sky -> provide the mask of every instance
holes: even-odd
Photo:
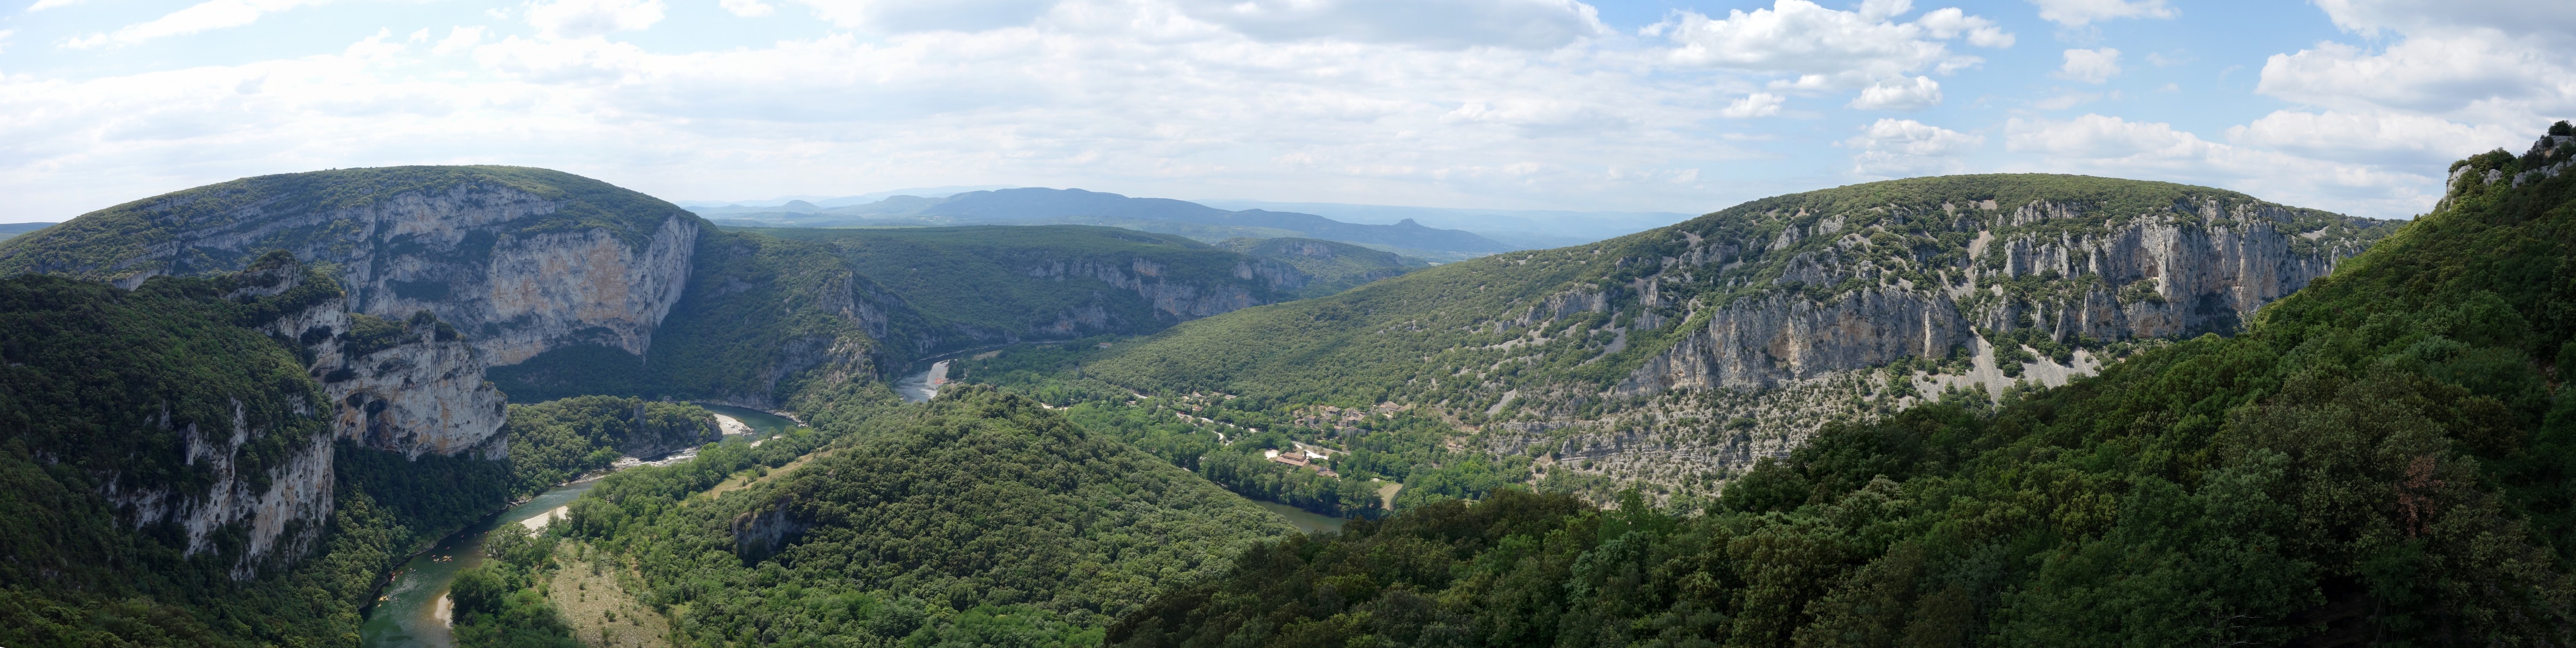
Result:
[[[2061,172],[2213,185],[2277,202],[2378,218],[2407,218],[2432,206],[2450,160],[2500,147],[2519,153],[2552,121],[2576,114],[2576,11],[2545,1],[2315,0],[2311,3],[2160,0],[1859,1],[1527,0],[0,0],[23,3],[0,13],[0,222],[57,221],[119,203],[237,177],[335,168],[413,164],[507,164],[559,168],[672,200],[738,200],[954,184],[1072,187],[1145,196],[1482,208],[1709,212],[1750,199],[1896,177],[1979,172]]]

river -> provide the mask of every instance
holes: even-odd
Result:
[[[933,364],[922,373],[908,376],[898,381],[894,389],[905,401],[919,403],[932,399],[946,382],[949,361],[943,360]]]
[[[486,534],[496,528],[527,530],[523,523],[569,503],[597,483],[597,475],[554,488],[523,504],[517,505],[445,538],[432,549],[410,559],[379,593],[382,598],[369,610],[361,631],[361,645],[367,648],[452,648],[446,594],[456,575],[479,564],[485,559],[481,549]],[[792,429],[794,421],[761,411],[727,406],[700,404],[712,411],[744,422],[762,438]]]

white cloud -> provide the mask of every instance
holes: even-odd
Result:
[[[2330,111],[2316,112],[2276,111],[2251,123],[2227,129],[2227,139],[2232,143],[2264,147],[2313,158],[2349,160],[2402,168],[2435,169],[2453,160],[2494,148],[2498,143],[2528,138],[2532,134],[2497,126],[2472,126],[2425,115],[2394,112],[2346,113]]]
[[[2069,27],[2081,27],[2091,23],[2123,18],[2172,18],[2178,15],[2178,11],[2168,6],[2164,0],[2029,0],[2040,8],[2039,17]]]
[[[15,34],[14,30],[0,30],[0,53],[4,53],[6,49],[6,45],[9,38]]]
[[[1771,82],[1772,89],[1808,92],[1861,89],[1853,107],[1911,109],[1939,102],[1939,83],[1918,74],[1925,71],[1945,74],[1980,63],[1982,58],[1950,52],[1947,41],[1965,36],[1974,46],[2008,47],[2013,39],[1989,20],[1951,8],[1933,11],[1910,23],[1893,20],[1911,8],[1906,0],[1865,1],[1857,11],[1832,10],[1805,0],[1777,0],[1771,9],[1733,10],[1723,20],[1685,11],[1644,31],[1648,35],[1666,35],[1675,46],[1664,53],[1665,62],[1676,66],[1730,69],[1792,77]]]
[[[261,15],[304,5],[320,4],[329,0],[210,0],[171,13],[155,20],[126,26],[112,33],[95,33],[89,36],[66,39],[63,44],[67,48],[84,49],[107,45],[129,45],[154,39],[253,24]]]
[[[2481,101],[2539,101],[2563,107],[2576,93],[2576,83],[2569,82],[2560,53],[2490,35],[2411,37],[2375,54],[2341,43],[2320,43],[2313,49],[2271,56],[2264,65],[2257,92],[2310,105],[2349,107],[2371,105],[2408,110],[2444,112],[2462,109]]]
[[[1055,0],[794,0],[812,8],[815,16],[841,27],[859,29],[877,33],[895,33],[938,30],[977,31],[1025,25],[1034,19],[1045,14],[1057,4]]]
[[[58,218],[164,191],[254,174],[383,164],[506,163],[558,168],[666,196],[833,190],[853,183],[928,186],[965,183],[1070,186],[1147,195],[1309,196],[1330,200],[1596,209],[1714,209],[1751,191],[1713,181],[1718,167],[1758,156],[1709,124],[1761,83],[1687,71],[1677,74],[1590,43],[1569,51],[1478,47],[1454,50],[1330,39],[1263,40],[1148,6],[1101,2],[1088,9],[1130,7],[1130,14],[1051,14],[1027,25],[995,30],[833,35],[708,51],[663,51],[605,39],[502,36],[518,26],[454,27],[404,50],[404,33],[289,59],[78,79],[16,73],[0,77],[0,193],[36,198],[12,202],[0,215]],[[1147,25],[1150,37],[1098,24]]]
[[[2118,61],[2121,53],[2116,49],[2106,47],[2097,49],[2068,49],[2063,52],[2063,64],[2058,75],[2062,78],[2089,83],[2103,83],[2122,71]]]
[[[1915,110],[1936,105],[1941,101],[1942,95],[1939,83],[1927,77],[1917,76],[1909,79],[1901,77],[1880,82],[1863,89],[1859,95],[1847,105],[1856,109],[1885,110]]]
[[[2559,0],[2483,0],[2476,2],[2456,2],[2448,0],[2315,0],[2315,4],[2340,28],[2370,35],[2389,30],[2411,34],[2433,32],[2490,29],[2512,36],[2552,35],[2576,36],[2576,13],[2569,12],[2565,3]]]
[[[1572,0],[1181,0],[1176,4],[1184,14],[1265,41],[1323,39],[1450,48],[1489,46],[1546,50],[1566,45],[1578,39],[1608,33],[1592,6]]]
[[[1720,114],[1730,118],[1743,118],[1764,117],[1777,115],[1781,110],[1786,99],[1779,95],[1761,92],[1752,93],[1741,99],[1730,103]]]
[[[767,16],[774,13],[775,8],[758,0],[719,0],[720,7],[728,12],[740,17],[754,17]]]
[[[660,0],[555,0],[531,6],[526,10],[526,21],[543,35],[556,38],[582,38],[607,35],[614,32],[644,30],[661,21],[664,16],[664,6]]]
[[[481,43],[486,28],[480,26],[465,27],[460,26],[452,28],[448,36],[432,46],[431,52],[436,55],[446,55],[469,50]]]
[[[81,3],[86,0],[39,0],[29,6],[26,11],[32,12],[72,5]]]
[[[1983,145],[1984,137],[1925,124],[1917,121],[1883,118],[1864,128],[1862,134],[1843,141],[1840,145],[1860,150],[1853,157],[1853,174],[1867,177],[1898,177],[1942,173],[1957,173],[1964,169],[1964,163],[1957,158]]]
[[[2430,205],[2439,181],[2423,172],[2390,171],[2374,165],[2304,157],[2284,152],[2210,142],[2164,123],[2132,122],[2116,116],[2089,114],[2066,121],[2012,119],[2007,122],[2006,150],[2040,155],[2040,169],[2213,185],[2242,191],[2273,201],[2385,217],[2416,213]],[[2439,166],[2413,168],[2429,173]]]

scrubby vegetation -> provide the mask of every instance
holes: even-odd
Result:
[[[1226,579],[1170,592],[1112,627],[1109,645],[1780,645],[1823,646],[2056,645],[2563,645],[2576,627],[2576,513],[2576,405],[2559,376],[2576,352],[2576,177],[2530,184],[2460,182],[2442,209],[2413,222],[2327,279],[2269,306],[2242,336],[2205,336],[2147,352],[2062,388],[2017,393],[1998,405],[1946,403],[1916,408],[1877,423],[1833,425],[1784,460],[1764,462],[1704,511],[1659,511],[1633,495],[1609,512],[1557,496],[1512,494],[1421,507],[1379,523],[1353,522],[1338,539],[1292,538],[1249,553]]]
[[[1256,540],[1295,533],[1282,520],[1125,444],[1097,436],[1022,397],[970,386],[953,389],[926,407],[851,406],[818,417],[805,442],[839,439],[794,470],[770,473],[798,453],[774,439],[755,449],[732,443],[712,447],[690,462],[663,468],[640,468],[611,476],[571,506],[571,519],[553,531],[634,560],[650,589],[649,602],[671,611],[682,646],[837,641],[857,645],[991,644],[1068,647],[1097,645],[1102,627],[1164,587],[1219,572],[1228,557]],[[706,491],[730,483],[719,497]]]
[[[510,405],[504,432],[509,438],[513,488],[521,495],[530,495],[591,471],[607,468],[621,456],[652,456],[720,441],[721,433],[711,413],[694,405],[605,396],[583,396],[531,405]]]

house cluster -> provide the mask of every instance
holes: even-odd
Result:
[[[1339,474],[1318,462],[1330,458],[1329,451],[1298,443],[1295,449],[1284,451],[1273,449],[1263,451],[1265,455],[1271,461],[1314,471],[1324,477],[1339,477]]]

